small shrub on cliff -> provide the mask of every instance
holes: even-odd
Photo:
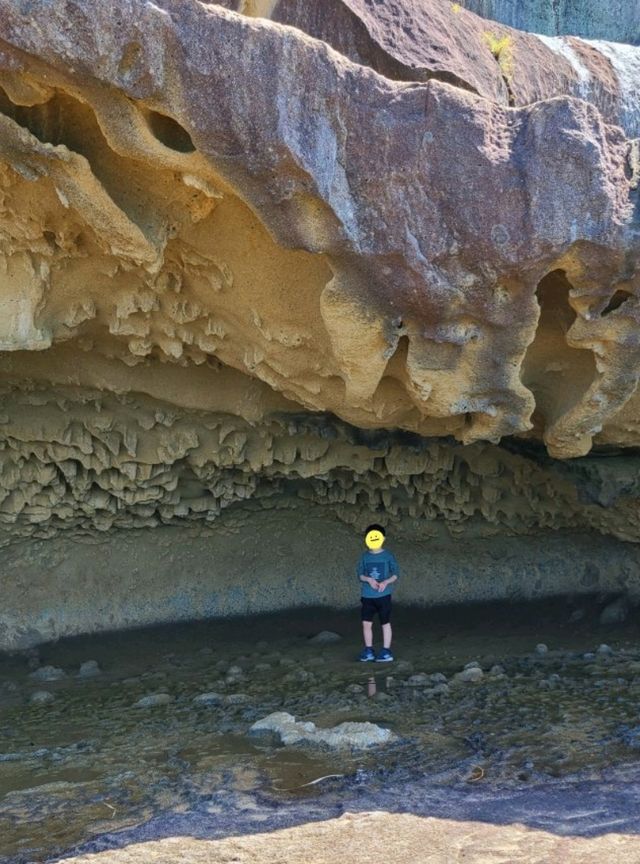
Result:
[[[496,59],[505,78],[510,79],[513,73],[513,46],[511,37],[507,34],[501,37],[491,32],[486,31],[483,35],[484,39],[495,59]]]

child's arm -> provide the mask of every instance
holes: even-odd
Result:
[[[371,577],[366,576],[364,573],[359,576],[360,581],[363,582],[368,583],[374,590],[378,590],[381,584]]]
[[[364,562],[366,556],[362,555],[359,560],[356,570],[359,581],[364,582],[370,585],[374,590],[378,590],[379,585],[378,581],[372,578],[367,576],[364,572]]]
[[[392,584],[398,580],[398,576],[394,574],[387,579],[381,582],[377,583],[377,587],[379,591],[383,591],[388,585]]]
[[[399,568],[394,555],[390,553],[389,570],[391,571],[391,575],[385,580],[378,583],[377,587],[379,591],[384,591],[388,585],[395,583],[398,579],[399,573]]]

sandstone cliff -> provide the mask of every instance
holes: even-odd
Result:
[[[50,0],[0,0],[0,541],[13,546],[14,563],[30,558],[33,543],[65,535],[110,538],[119,530],[213,524],[229,506],[263,514],[280,504],[313,508],[357,527],[380,513],[417,541],[443,529],[448,537],[536,536],[549,531],[639,540],[635,447],[640,441],[638,294],[640,143],[640,49],[523,33],[480,18],[457,4],[408,0],[372,4],[361,0],[200,3],[195,0]],[[47,615],[45,598],[38,607],[39,624],[5,617],[6,645],[79,628]],[[633,588],[633,565],[589,581],[580,562],[561,589]],[[422,599],[485,596],[483,586],[422,593]],[[155,618],[132,610],[112,624]],[[100,626],[100,611],[93,610],[84,627]],[[203,610],[184,602],[181,615]]]

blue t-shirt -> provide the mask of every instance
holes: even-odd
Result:
[[[399,568],[394,555],[388,551],[384,549],[377,553],[368,550],[361,555],[357,567],[357,576],[366,575],[379,582],[384,581],[394,575],[399,576]],[[374,590],[367,582],[360,582],[362,597],[370,598],[386,596],[391,594],[395,583],[390,584],[381,592]]]

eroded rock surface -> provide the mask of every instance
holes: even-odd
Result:
[[[456,4],[407,0],[370,4],[360,0],[245,2],[51,0],[45,11],[16,0],[0,0],[0,543],[49,540],[64,528],[85,539],[114,530],[215,523],[224,510],[250,502],[256,513],[284,499],[323,509],[358,529],[381,514],[414,539],[439,531],[536,536],[552,530],[638,541],[635,455],[640,436],[638,320],[638,184],[640,180],[640,48],[530,35],[484,20]],[[44,600],[37,621],[5,622],[4,644],[35,641],[28,633],[60,633],[59,622],[47,623]],[[629,574],[613,574],[603,581],[629,589]],[[183,596],[170,617],[194,608]],[[129,609],[116,622],[137,620]]]

